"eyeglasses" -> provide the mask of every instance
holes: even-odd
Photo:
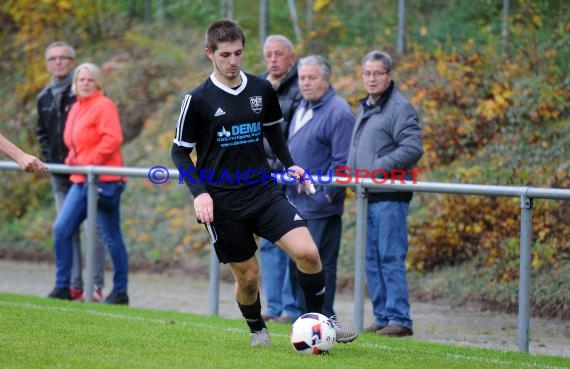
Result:
[[[362,75],[364,78],[368,79],[371,77],[377,78],[381,76],[389,74],[389,72],[382,72],[376,71],[372,72],[368,71],[367,72],[363,72]]]
[[[72,60],[73,58],[69,56],[55,56],[47,58],[47,62],[63,61],[68,60]]]

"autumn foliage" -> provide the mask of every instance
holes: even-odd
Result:
[[[570,36],[569,13],[550,8],[566,4],[555,0],[546,5],[530,1],[514,1],[509,23],[509,47],[504,49],[500,33],[486,23],[487,7],[497,14],[497,1],[478,1],[469,9],[457,8],[455,15],[479,10],[480,20],[454,29],[463,37],[459,43],[451,35],[434,34],[442,19],[430,28],[427,22],[432,1],[409,2],[408,53],[398,56],[394,46],[396,1],[313,1],[312,29],[305,29],[303,40],[295,44],[299,56],[321,52],[333,62],[333,86],[354,108],[363,93],[360,81],[360,58],[371,49],[385,49],[396,57],[395,81],[419,112],[423,129],[425,154],[419,165],[423,172],[422,181],[564,188],[570,188],[569,160],[570,146],[570,85],[568,64]],[[0,61],[2,106],[0,117],[3,132],[34,153],[39,152],[35,136],[35,96],[48,81],[43,58],[44,47],[53,40],[63,39],[76,46],[79,61],[92,60],[103,67],[108,86],[107,93],[118,103],[126,139],[125,154],[128,166],[170,165],[169,150],[181,95],[204,78],[211,67],[202,52],[202,32],[218,7],[214,2],[196,2],[171,12],[171,25],[141,24],[124,11],[127,1],[6,0],[0,7],[2,56]],[[422,273],[443,266],[473,262],[496,282],[510,283],[518,278],[520,199],[428,194],[416,193],[411,210],[409,268]],[[145,183],[138,188],[134,185],[125,193],[124,230],[132,261],[177,263],[209,248],[208,236],[194,223],[186,189],[178,185],[159,187]],[[0,194],[2,238],[13,244],[51,255],[51,240],[46,235],[54,216],[48,181],[9,173]],[[538,200],[534,202],[532,265],[534,273],[560,273],[570,260],[570,208],[567,201]],[[250,72],[262,72],[261,58],[255,46],[255,28],[251,26],[245,65]],[[353,197],[348,197],[343,245],[354,246]],[[287,34],[291,27],[286,11],[274,8],[275,31]],[[245,25],[256,24],[252,16],[253,2],[244,0],[243,12],[235,15]]]
[[[425,156],[420,164],[429,180],[448,182],[564,188],[570,188],[570,178],[567,153],[570,147],[568,124],[560,122],[568,119],[570,90],[563,64],[557,64],[556,39],[567,37],[568,25],[564,25],[550,43],[538,46],[532,42],[533,34],[540,26],[540,17],[527,8],[532,24],[514,22],[513,33],[520,32],[517,48],[505,55],[498,47],[489,46],[483,51],[472,52],[473,46],[467,43],[461,52],[446,53],[439,50],[429,55],[419,48],[401,62],[398,71],[402,87],[418,110],[423,122]],[[467,260],[479,260],[481,268],[493,267],[497,281],[509,281],[518,278],[518,252],[520,221],[520,200],[516,199],[469,196],[433,196],[419,195],[419,216],[412,219],[410,266],[417,270],[428,270],[441,265],[455,265]],[[536,270],[555,268],[570,258],[570,209],[564,201],[537,200],[534,205],[532,267]]]

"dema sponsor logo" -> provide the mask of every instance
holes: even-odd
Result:
[[[232,126],[232,135],[240,135],[253,133],[257,133],[261,132],[261,124],[262,123],[259,122],[255,123],[247,123],[241,124],[234,126]]]
[[[232,125],[228,130],[224,125],[221,130],[217,132],[217,142],[223,147],[233,146],[258,142],[261,140],[261,122],[254,122],[252,123],[243,123]]]
[[[231,136],[231,132],[225,129],[223,126],[221,130],[217,132],[217,136],[220,137],[227,137]]]
[[[255,123],[246,123],[235,125],[228,130],[223,126],[221,130],[217,132],[217,137],[228,137],[238,135],[242,135],[254,133],[261,133],[261,125],[260,121]]]

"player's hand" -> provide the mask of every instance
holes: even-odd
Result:
[[[16,161],[23,171],[39,174],[45,174],[47,171],[47,167],[41,160],[34,156],[26,153],[24,153],[18,157]]]
[[[287,171],[288,175],[299,181],[298,190],[299,195],[303,191],[308,195],[313,195],[316,191],[314,185],[310,180],[309,176],[304,176],[305,172],[303,168],[296,166],[289,167]],[[303,180],[301,183],[301,178]]]
[[[209,225],[213,222],[214,218],[213,201],[211,197],[208,193],[203,193],[199,195],[194,199],[194,206],[197,219],[202,223]]]

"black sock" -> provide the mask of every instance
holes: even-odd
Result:
[[[264,328],[266,328],[266,325],[261,315],[261,306],[259,292],[258,292],[256,301],[250,305],[244,305],[236,300],[239,308],[248,325],[251,333],[260,331]]]
[[[315,274],[306,274],[297,269],[299,284],[303,291],[305,299],[306,312],[311,312],[322,313],[322,308],[324,303],[325,289],[325,276],[323,270]]]

